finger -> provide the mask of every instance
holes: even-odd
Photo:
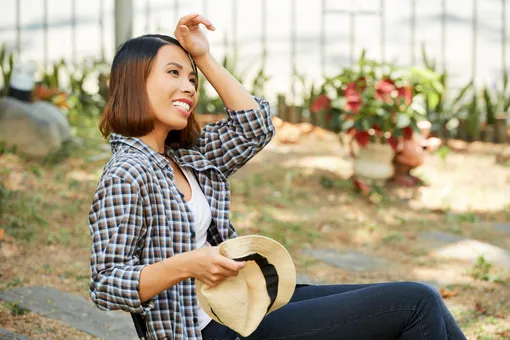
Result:
[[[192,25],[188,26],[189,31],[191,32],[195,31],[199,29],[199,25],[197,23],[196,25]]]
[[[233,271],[223,268],[222,269],[213,274],[212,273],[208,279],[215,282],[221,282],[230,277],[235,277],[237,276],[239,272],[237,271]]]
[[[245,261],[236,261],[223,256],[220,262],[218,264],[225,268],[229,270],[235,271],[239,271],[241,269],[245,267]]]
[[[215,26],[211,23],[211,21],[201,15],[199,15],[191,19],[191,23],[194,24],[198,25],[199,24],[203,24],[208,29],[212,31],[216,30]]]
[[[183,42],[185,37],[190,34],[190,32],[187,26],[183,25],[182,25],[177,28],[177,29],[179,33],[180,34],[176,34],[176,36],[178,40],[182,45]]]
[[[192,13],[185,16],[181,17],[177,25],[178,26],[182,25],[186,25],[189,24],[190,21],[199,16],[199,14],[197,13]]]

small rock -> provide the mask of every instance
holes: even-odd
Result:
[[[52,153],[56,152],[62,147],[63,143],[71,139],[71,134],[69,125],[67,120],[57,108],[48,103],[43,103],[39,102],[31,103],[23,102],[13,98],[5,97],[0,100],[0,134],[1,138],[8,146],[16,148],[16,152],[20,153],[29,159],[42,160]]]

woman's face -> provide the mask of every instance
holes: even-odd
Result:
[[[177,45],[167,44],[160,48],[152,64],[146,83],[147,94],[152,108],[155,119],[155,128],[162,128],[168,130],[181,130],[185,128],[187,124],[189,116],[195,107],[197,102],[197,93],[195,87],[198,80],[198,75],[193,71],[190,59],[184,50]]]

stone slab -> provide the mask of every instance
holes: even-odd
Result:
[[[498,223],[492,224],[493,228],[500,231],[510,234],[510,222],[505,222],[507,223]]]
[[[350,250],[339,252],[333,249],[304,249],[303,253],[318,259],[330,265],[351,271],[369,271],[379,269],[389,265],[388,261],[362,253]]]
[[[483,256],[488,262],[496,264],[504,268],[510,269],[510,251],[498,247],[487,243],[472,239],[463,238],[459,236],[439,231],[428,231],[420,234],[418,237],[433,249],[432,254],[439,257],[453,259],[466,260],[475,263],[480,256]]]
[[[0,328],[0,339],[3,340],[31,340],[31,339],[22,335],[17,334],[7,330]]]
[[[430,241],[433,241],[439,247],[449,244],[452,244],[460,241],[464,239],[463,238],[457,235],[436,230],[432,230],[430,231],[426,231],[419,234],[419,238]]]
[[[107,312],[99,310],[92,302],[81,297],[57,290],[50,287],[34,286],[14,289],[0,292],[0,299],[17,304],[33,312],[64,322],[72,327],[92,335],[104,339],[137,339],[135,330],[129,313],[123,312]]]

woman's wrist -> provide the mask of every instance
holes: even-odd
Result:
[[[190,269],[191,260],[192,252],[185,252],[187,253],[178,254],[168,258],[164,260],[165,270],[166,272],[171,273],[177,274],[179,281],[182,281],[192,277],[193,275]]]
[[[198,57],[193,57],[193,59],[198,68],[202,70],[203,67],[209,65],[216,60],[214,58],[210,53],[211,52],[208,52]]]

